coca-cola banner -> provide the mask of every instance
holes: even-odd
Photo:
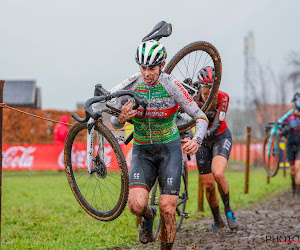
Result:
[[[3,170],[64,170],[64,143],[60,144],[32,145],[15,145],[13,146],[3,145],[3,158],[2,162],[3,166]],[[263,147],[262,143],[253,143],[250,147],[250,164],[263,165],[262,147]],[[230,159],[242,161],[246,161],[246,145],[234,143],[230,155]],[[128,167],[130,167],[132,152],[132,144],[125,145],[123,142],[120,145],[125,157]],[[197,168],[195,156],[194,154],[189,162],[185,157],[188,167],[188,168],[193,169]],[[80,157],[77,159],[72,159],[73,163],[78,164],[78,167],[85,166],[84,157]],[[110,148],[109,144],[104,146],[109,150],[105,150],[106,158],[109,157]],[[81,155],[86,154],[85,149],[82,149]],[[117,169],[113,166],[110,166],[110,169]]]
[[[11,146],[5,145],[3,147],[3,157],[2,162],[3,170],[64,170],[64,144],[45,144],[41,145],[15,145]],[[125,145],[122,142],[121,147],[123,152],[127,163],[127,166],[130,167],[132,151],[132,144]],[[197,168],[196,163],[195,156],[192,156],[190,161],[187,162],[189,168]],[[105,147],[109,147],[109,145],[105,145]],[[81,163],[76,161],[78,165]]]
[[[2,162],[3,170],[60,170],[64,169],[64,157],[63,152],[64,144],[55,145],[53,144],[47,144],[45,145],[15,145],[11,146],[5,145],[3,147],[3,157]]]

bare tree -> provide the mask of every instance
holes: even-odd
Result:
[[[267,90],[266,78],[263,67],[260,64],[254,57],[253,59],[253,63],[249,73],[250,77],[248,79],[248,83],[250,88],[251,94],[252,99],[248,101],[254,105],[256,112],[261,115],[262,123],[263,124],[265,124],[268,120],[268,112],[267,112],[265,104],[268,102],[269,98]],[[256,129],[258,129],[260,135],[264,135],[264,127],[258,125]],[[260,109],[263,108],[263,110]]]
[[[293,83],[293,88],[295,93],[298,87],[299,89],[300,87],[300,53],[298,52],[292,51],[289,56],[288,63],[293,66],[293,68],[288,77],[288,79],[292,81]]]
[[[270,74],[272,81],[274,82],[276,99],[276,103],[281,104],[281,109],[280,113],[284,113],[285,109],[286,102],[287,98],[287,88],[286,79],[288,79],[288,77],[287,76],[282,74],[278,77],[276,77],[274,72],[270,66],[268,66],[268,70]]]
[[[273,99],[276,104],[281,104],[280,113],[284,113],[285,112],[287,96],[288,92],[287,83],[288,76],[284,75],[276,76],[270,65],[263,67],[256,58],[254,61],[255,62],[254,66],[251,71],[251,76],[248,82],[251,92],[252,99],[251,102],[253,104],[261,118],[261,124],[257,128],[262,136],[264,133],[264,125],[271,121],[278,114],[278,110],[273,109],[274,114],[271,114],[267,108],[267,104],[271,104]],[[299,77],[300,75],[300,63],[299,65]],[[299,58],[299,64],[300,62],[300,56]]]

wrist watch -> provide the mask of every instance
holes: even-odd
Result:
[[[192,139],[196,140],[201,146],[202,143],[202,139],[199,137],[193,137]]]

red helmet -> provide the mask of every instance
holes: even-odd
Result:
[[[206,66],[206,67],[201,69],[198,74],[198,76],[197,76],[199,80],[201,85],[206,86],[212,86],[214,78],[214,68],[210,66]]]

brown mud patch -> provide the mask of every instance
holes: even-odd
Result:
[[[182,229],[177,233],[173,249],[300,249],[300,200],[292,197],[291,191],[285,191],[273,198],[251,206],[244,210],[234,212],[239,222],[239,228],[235,231],[230,230],[226,224],[226,227],[215,231],[210,230],[212,223],[212,218],[206,218],[196,221],[186,220],[183,222]],[[160,249],[159,241],[145,245],[139,244],[132,247],[132,249]],[[283,242],[293,240],[298,242]],[[281,243],[272,243],[278,241]],[[226,221],[225,216],[222,218]]]

